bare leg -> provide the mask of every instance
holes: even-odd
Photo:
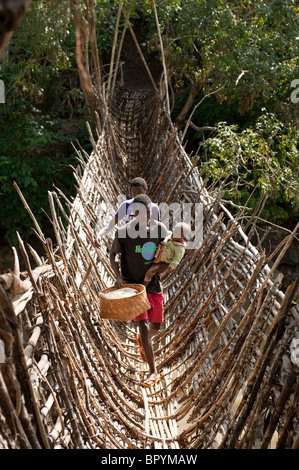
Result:
[[[140,338],[143,350],[150,368],[150,377],[155,377],[158,375],[155,363],[153,348],[151,338],[149,325],[147,320],[143,320],[139,322],[138,323],[140,334]]]
[[[154,335],[155,336],[159,330],[161,325],[160,323],[153,322],[149,324],[150,339],[151,337],[152,339]]]
[[[146,287],[148,285],[152,278],[155,274],[161,274],[165,273],[168,269],[169,268],[169,264],[164,262],[159,262],[161,263],[153,263],[147,271],[144,278],[143,283]]]

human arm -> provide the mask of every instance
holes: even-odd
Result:
[[[120,204],[120,205],[117,211],[114,216],[110,219],[109,223],[103,228],[99,230],[95,230],[95,235],[94,242],[95,246],[99,248],[101,244],[101,238],[109,233],[118,223],[119,222],[123,220],[126,215],[127,207],[127,202],[125,201]]]
[[[168,263],[162,262],[156,263],[158,264],[153,263],[147,271],[144,277],[143,281],[143,285],[147,286],[150,282],[152,279],[154,275],[160,275],[170,271]]]
[[[119,217],[115,216],[113,217],[112,217],[108,224],[103,228],[99,230],[95,230],[94,243],[97,248],[99,248],[101,244],[101,238],[110,232],[118,222],[118,218]]]
[[[119,241],[116,234],[116,236],[112,245],[109,256],[111,266],[116,276],[116,280],[115,283],[116,287],[121,288],[124,283],[122,276],[120,271],[118,262],[116,260],[116,256],[120,251],[120,246]]]

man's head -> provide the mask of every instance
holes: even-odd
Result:
[[[145,194],[139,194],[134,198],[133,202],[133,206],[135,210],[135,214],[137,218],[141,221],[144,220],[144,222],[146,222],[150,219],[151,211],[151,199]]]
[[[148,189],[146,181],[142,178],[141,177],[137,177],[133,179],[130,184],[132,197],[135,198],[137,195],[142,194],[146,194],[146,193]]]

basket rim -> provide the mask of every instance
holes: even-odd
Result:
[[[132,296],[131,297],[137,296],[143,293],[146,291],[145,286],[142,284],[131,284],[127,283],[129,284],[123,284],[125,285],[121,287],[128,287],[137,288],[139,291]],[[111,287],[103,289],[100,293],[99,291],[99,295],[104,294],[105,294],[114,290],[118,290],[119,288],[116,286],[111,286]]]
[[[112,286],[103,290],[103,291],[99,293],[99,300],[100,314],[101,318],[105,319],[123,321],[130,321],[150,308],[150,305],[145,287],[143,284],[129,284],[129,283],[123,286],[135,288],[137,292],[129,297],[110,299],[105,296],[106,293],[119,290],[116,286]]]

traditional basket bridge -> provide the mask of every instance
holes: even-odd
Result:
[[[69,202],[59,188],[49,194],[56,239],[55,243],[45,237],[36,224],[36,232],[46,252],[43,259],[30,247],[26,249],[20,237],[20,249],[27,267],[26,273],[19,273],[17,256],[15,272],[2,275],[1,298],[1,336],[5,349],[5,362],[1,366],[0,407],[2,447],[23,448],[115,448],[119,449],[150,448],[268,448],[274,445],[282,449],[298,445],[298,367],[292,345],[298,334],[299,308],[292,300],[294,285],[285,293],[280,290],[282,277],[276,270],[277,262],[270,268],[264,253],[252,245],[246,234],[221,201],[221,194],[212,197],[205,187],[196,167],[185,152],[160,97],[152,90],[133,91],[119,87],[110,100],[106,122],[90,156],[79,150],[80,164],[76,172],[78,188],[76,198]],[[180,267],[163,279],[165,299],[165,325],[154,339],[155,355],[162,380],[151,389],[144,389],[138,385],[146,370],[139,356],[134,323],[102,320],[98,306],[98,293],[114,283],[114,278],[108,258],[112,238],[106,238],[100,250],[93,247],[93,230],[100,217],[103,223],[107,222],[116,206],[118,194],[127,194],[130,178],[143,174],[149,183],[151,199],[157,202],[201,203],[203,207],[203,244],[197,249],[188,250]],[[281,254],[292,240],[294,234],[286,239]],[[33,255],[36,267],[31,267],[29,260]]]
[[[255,247],[251,241],[257,209],[245,227],[240,224],[245,208],[233,217],[220,191],[208,190],[197,169],[196,160],[186,154],[179,135],[171,120],[164,100],[154,88],[131,89],[118,85],[107,99],[105,120],[96,138],[90,133],[94,151],[89,155],[81,148],[77,149],[79,165],[75,173],[77,184],[76,197],[71,201],[57,188],[49,196],[55,240],[47,239],[31,214],[35,230],[45,254],[41,256],[19,238],[19,247],[26,269],[21,273],[15,248],[15,270],[1,275],[0,294],[0,352],[2,360],[0,378],[0,448],[135,449],[236,449],[299,448],[299,361],[298,357],[299,307],[293,300],[298,281],[282,292],[282,275],[277,272],[278,263],[295,236],[298,228],[284,240],[278,251],[267,259],[259,244]],[[120,194],[128,195],[130,179],[142,175],[149,184],[151,199],[157,203],[203,205],[203,242],[198,248],[188,250],[180,267],[163,278],[165,301],[165,323],[154,339],[155,355],[161,379],[151,390],[140,387],[139,382],[146,372],[136,341],[136,324],[101,319],[98,300],[99,292],[114,284],[114,275],[108,260],[113,233],[104,239],[100,250],[93,246],[93,232],[97,223],[105,224],[115,211]],[[29,206],[20,192],[26,209],[30,212]]]

